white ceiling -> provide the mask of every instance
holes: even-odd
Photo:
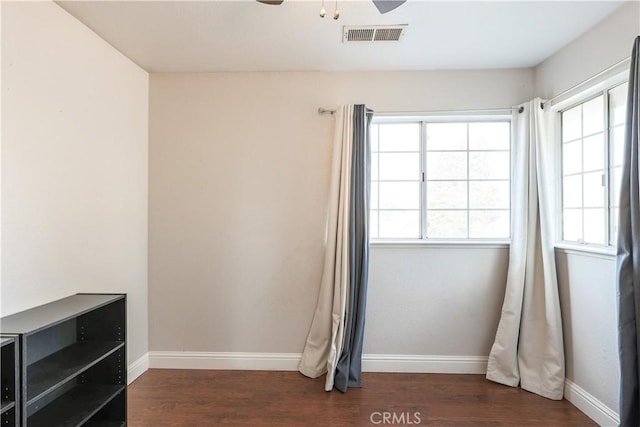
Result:
[[[322,20],[318,14],[322,0],[287,0],[280,6],[264,5],[252,0],[200,1],[95,1],[57,1],[58,4],[143,68],[150,72],[279,71],[467,69],[529,67],[536,65],[606,17],[623,3],[618,1],[409,1],[394,11],[381,15],[369,0],[337,1],[342,16],[336,21],[330,18],[335,0],[324,0],[329,15]],[[342,44],[343,25],[380,25],[384,24],[409,24],[406,34],[401,42]]]

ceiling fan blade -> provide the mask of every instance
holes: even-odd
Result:
[[[384,14],[393,10],[400,6],[406,2],[406,0],[372,0],[374,4],[381,14]]]
[[[271,5],[278,5],[282,4],[284,0],[256,0],[260,3]]]

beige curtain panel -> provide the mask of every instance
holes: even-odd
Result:
[[[562,324],[554,254],[553,195],[553,168],[555,164],[553,157],[552,114],[543,110],[541,99],[536,99],[522,105],[522,111],[514,114],[515,141],[512,159],[512,233],[506,290],[501,316],[494,343],[490,353],[486,377],[490,380],[514,387],[519,385],[524,389],[550,399],[559,400],[563,398],[565,370]]]

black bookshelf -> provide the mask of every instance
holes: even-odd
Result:
[[[19,368],[19,362],[18,341],[16,336],[11,336],[1,335],[0,338],[1,387],[0,416],[0,425],[4,427],[20,426],[19,418],[20,414],[19,405],[20,407]]]
[[[0,319],[1,332],[15,334],[19,337],[20,351],[21,404],[16,406],[23,425],[28,427],[85,426],[126,426],[126,296],[119,294],[78,294]]]

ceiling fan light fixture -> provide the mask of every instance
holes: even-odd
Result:
[[[371,0],[381,14],[384,14],[395,9],[400,6],[406,2],[406,0]],[[285,0],[255,0],[258,2],[263,4],[272,5],[278,5],[282,4]],[[336,0],[335,9],[333,15],[333,19],[336,20],[340,17],[340,13],[337,6],[337,0]],[[322,2],[322,7],[319,14],[322,19],[326,16],[326,10],[324,7],[324,0]]]
[[[372,1],[380,13],[384,14],[393,10],[397,8],[406,2],[406,0],[372,0]]]

